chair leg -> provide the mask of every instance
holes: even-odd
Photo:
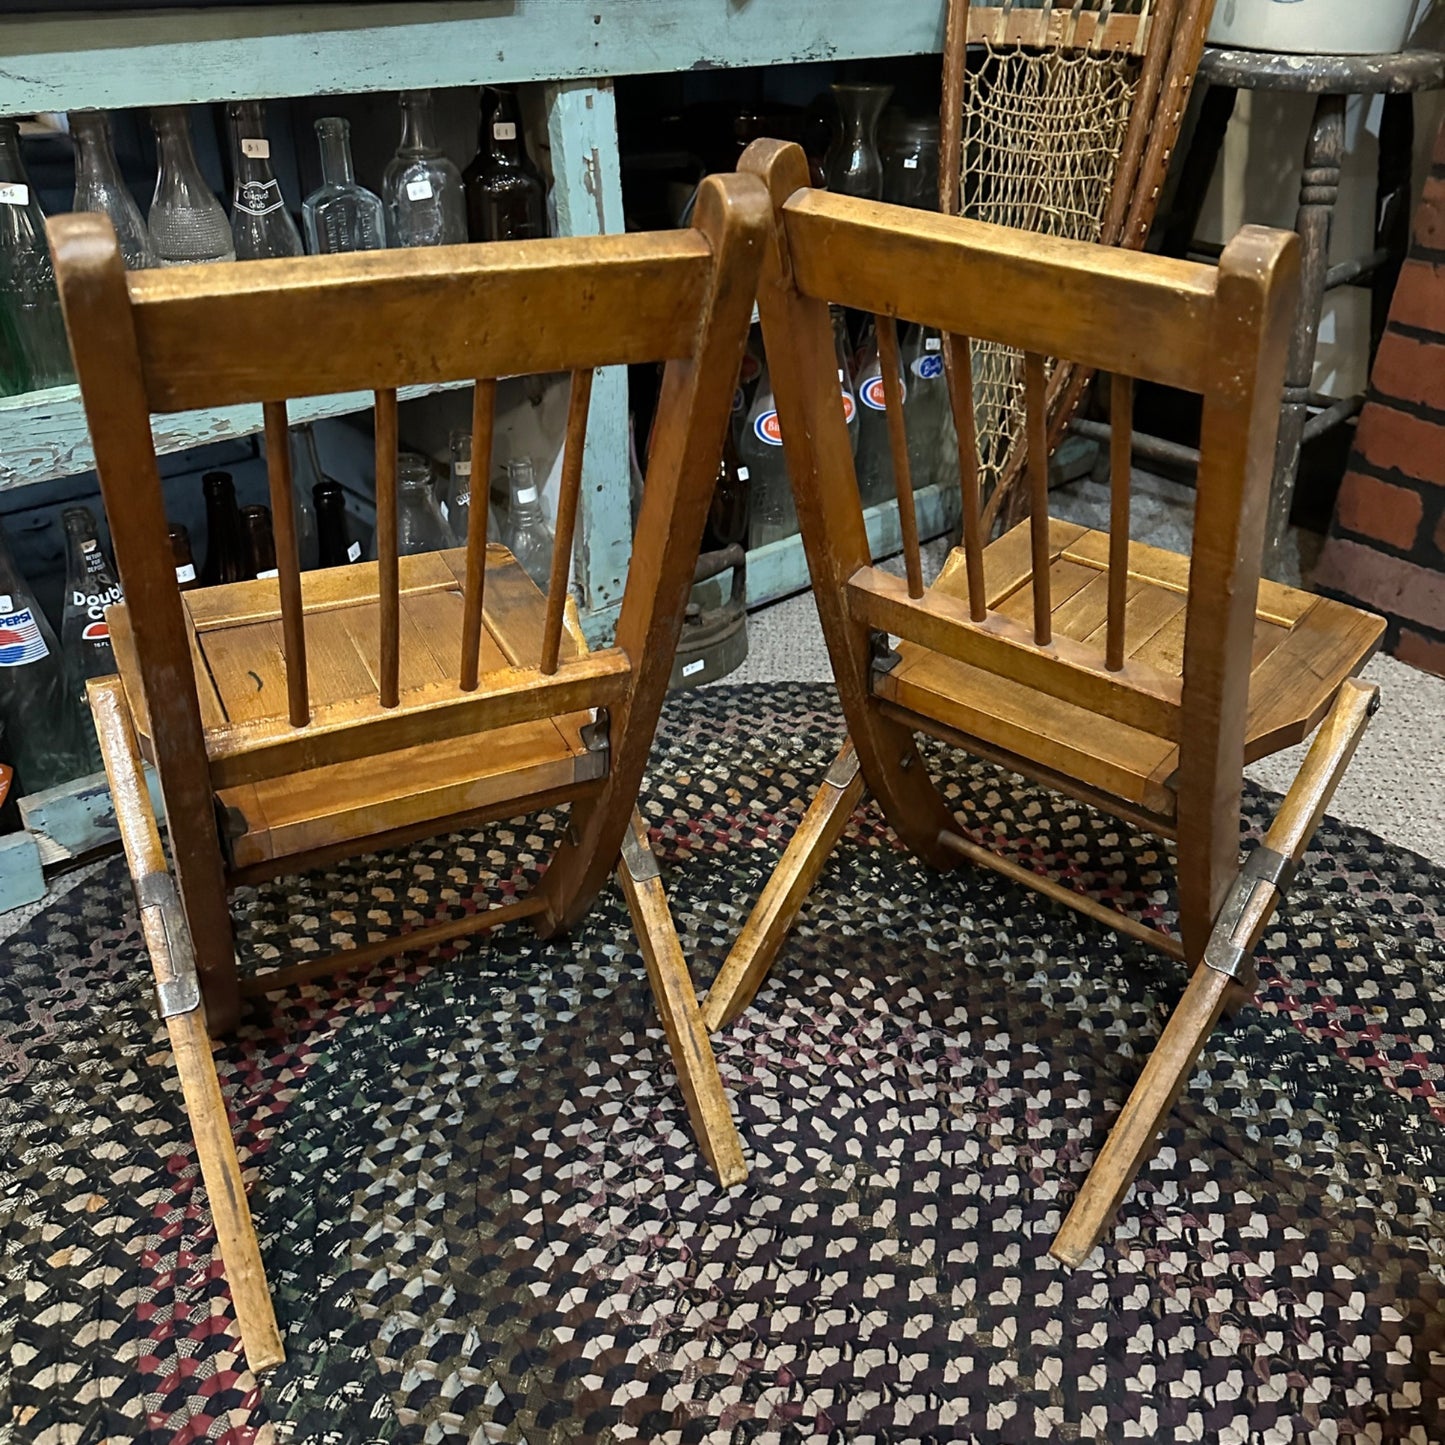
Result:
[[[742,1184],[747,1172],[740,1141],[708,1037],[643,822],[635,809],[623,845],[617,875],[626,897],[687,1107],[700,1148],[725,1188]]]
[[[247,1362],[258,1375],[283,1361],[284,1354],[225,1105],[214,1064],[188,924],[167,866],[145,784],[135,736],[118,679],[111,678],[89,684],[89,695],[118,825],[140,908],[141,924],[156,981],[158,999],[168,1032]]]
[[[710,1033],[733,1021],[753,1001],[802,905],[866,790],[864,781],[852,742],[846,740],[724,963],[705,999],[703,1017]]]
[[[1189,983],[1049,1251],[1066,1266],[1077,1267],[1092,1252],[1145,1160],[1152,1153],[1159,1129],[1189,1076],[1200,1051],[1222,1013],[1233,1013],[1253,996],[1254,978],[1250,957],[1269,922],[1378,703],[1378,689],[1351,679],[1343,684],[1260,847],[1246,861],[1217,916],[1203,959],[1196,964]]]

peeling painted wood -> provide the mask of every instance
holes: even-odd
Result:
[[[104,773],[99,772],[20,799],[19,808],[27,834],[36,844],[41,862],[47,866],[80,857],[117,842],[119,837],[113,805]],[[164,814],[155,771],[148,766],[145,771],[152,804],[160,818]]]
[[[0,399],[0,492],[93,469],[94,456],[77,388],[73,385]],[[159,455],[261,432],[262,414],[260,406],[240,406],[153,416],[152,427]],[[300,422],[369,409],[373,401],[369,391],[296,399],[289,403],[292,421]],[[469,384],[460,382],[402,388],[398,396],[406,399]]]
[[[0,18],[0,115],[91,107],[112,108],[581,78],[941,52],[946,0],[880,4],[875,0],[829,0],[826,5],[766,0],[452,0],[448,3],[234,7],[187,12],[32,15]]]
[[[39,850],[35,839],[27,831],[0,837],[0,913],[40,900],[46,891]]]

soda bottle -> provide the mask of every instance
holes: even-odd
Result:
[[[403,454],[398,458],[397,477],[397,551],[399,556],[448,549],[452,544],[452,539],[435,497],[430,464],[426,458],[415,454]],[[374,535],[371,551],[373,559],[377,554],[377,542]]]
[[[124,600],[122,590],[100,544],[95,518],[88,508],[74,507],[62,512],[67,552],[65,592],[61,636],[71,694],[82,717],[89,715],[85,686],[88,679],[112,675],[117,671],[105,609]],[[81,728],[81,741],[87,757],[86,771],[99,771],[102,763],[93,728]]]
[[[915,491],[934,485],[957,487],[958,467],[957,440],[943,362],[941,332],[915,323],[906,329],[900,341],[901,359],[908,383],[904,412],[907,427],[910,470]]]
[[[472,480],[472,434],[465,430],[453,430],[449,437],[450,469],[442,504],[442,509],[454,541],[458,545],[466,545],[469,535]],[[487,532],[489,541],[501,541],[495,509],[488,505]]]
[[[72,210],[105,213],[112,221],[127,269],[145,269],[156,264],[148,230],[137,205],[120,172],[113,146],[107,113],[99,110],[70,111],[68,119],[75,150],[75,184]]]
[[[201,585],[194,560],[188,528],[180,524],[170,524],[168,531],[178,588],[182,592],[196,589]]]
[[[738,448],[739,467],[746,472],[750,499],[748,545],[753,550],[790,535],[798,530],[797,517],[782,446],[782,432],[767,368],[764,362]]]
[[[205,500],[207,527],[206,555],[201,576],[202,585],[206,587],[245,580],[248,574],[244,530],[231,475],[223,470],[204,473],[202,478]]]
[[[156,185],[147,223],[153,250],[161,266],[236,260],[234,242],[224,208],[207,184],[194,154],[185,106],[169,106],[152,110],[152,122],[157,136],[159,161]]]
[[[861,405],[856,466],[857,483],[863,506],[867,508],[888,500],[895,491],[884,386],[876,333],[870,325],[858,386],[858,394]]]
[[[241,509],[247,561],[246,569],[248,577],[255,579],[276,577],[278,570],[270,507],[262,505],[251,505]]]
[[[844,308],[834,305],[829,308],[834,334],[835,362],[844,417],[848,427],[850,447],[855,456],[858,448],[859,428],[858,406],[853,384],[848,335],[848,316]]]
[[[241,260],[299,256],[304,253],[300,234],[286,206],[271,164],[269,140],[265,137],[263,106],[259,101],[233,102],[228,106],[235,176],[231,227],[236,258]]]
[[[3,725],[6,760],[15,766],[26,792],[40,791],[71,780],[87,772],[87,760],[81,740],[81,718],[68,683],[62,656],[49,624],[11,558],[0,533],[0,721]]]
[[[532,460],[528,456],[509,461],[507,468],[510,496],[506,542],[513,556],[538,586],[545,590],[549,587],[554,539],[541,509]]]
[[[323,568],[359,562],[362,555],[361,544],[351,538],[346,512],[344,492],[339,483],[327,478],[315,486],[313,495],[317,525],[318,547],[318,565]]]

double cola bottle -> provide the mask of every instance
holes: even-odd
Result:
[[[122,589],[100,543],[95,518],[88,508],[74,507],[62,512],[67,551],[65,592],[61,633],[68,687],[79,717],[88,718],[87,681],[117,672],[105,609],[122,601]],[[80,728],[86,771],[99,771],[102,763],[93,727]]]

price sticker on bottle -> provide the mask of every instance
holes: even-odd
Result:
[[[240,144],[242,154],[246,157],[256,159],[269,159],[270,155],[269,141],[263,137],[255,139],[241,139]]]
[[[272,568],[270,569],[261,570],[256,573],[256,579],[261,580],[279,577],[279,568]]]
[[[8,594],[0,594],[0,613],[10,613],[14,610],[12,597]]]
[[[195,581],[197,576],[196,569],[193,563],[180,564],[175,569],[177,582],[183,584]]]
[[[500,141],[511,141],[516,139],[517,129],[515,122],[505,121],[494,122],[493,131],[494,138]]]
[[[458,461],[454,464],[456,474],[460,477],[470,477],[472,470],[472,464],[470,460],[465,461]]]
[[[740,466],[736,473],[738,480],[744,482],[749,480],[750,474],[748,467]]]
[[[925,340],[925,351],[932,352],[937,352],[941,350],[941,337],[927,337]]]
[[[430,180],[425,177],[407,182],[406,187],[406,194],[411,201],[421,201],[431,199],[433,195],[433,190]]]
[[[911,170],[918,169],[919,161],[916,156],[904,157],[902,164],[904,169]]]
[[[682,677],[687,678],[694,676],[705,669],[706,663],[706,659],[698,659],[684,665],[681,672]]]
[[[347,555],[348,561],[353,563],[360,560],[362,552],[362,548],[360,543],[356,541],[352,541],[347,548]]]
[[[26,206],[29,202],[29,186],[24,183],[2,183],[0,187],[0,204],[16,206]]]
[[[527,504],[535,502],[537,498],[537,492],[535,487],[522,488],[517,492],[516,499],[519,504]]]

